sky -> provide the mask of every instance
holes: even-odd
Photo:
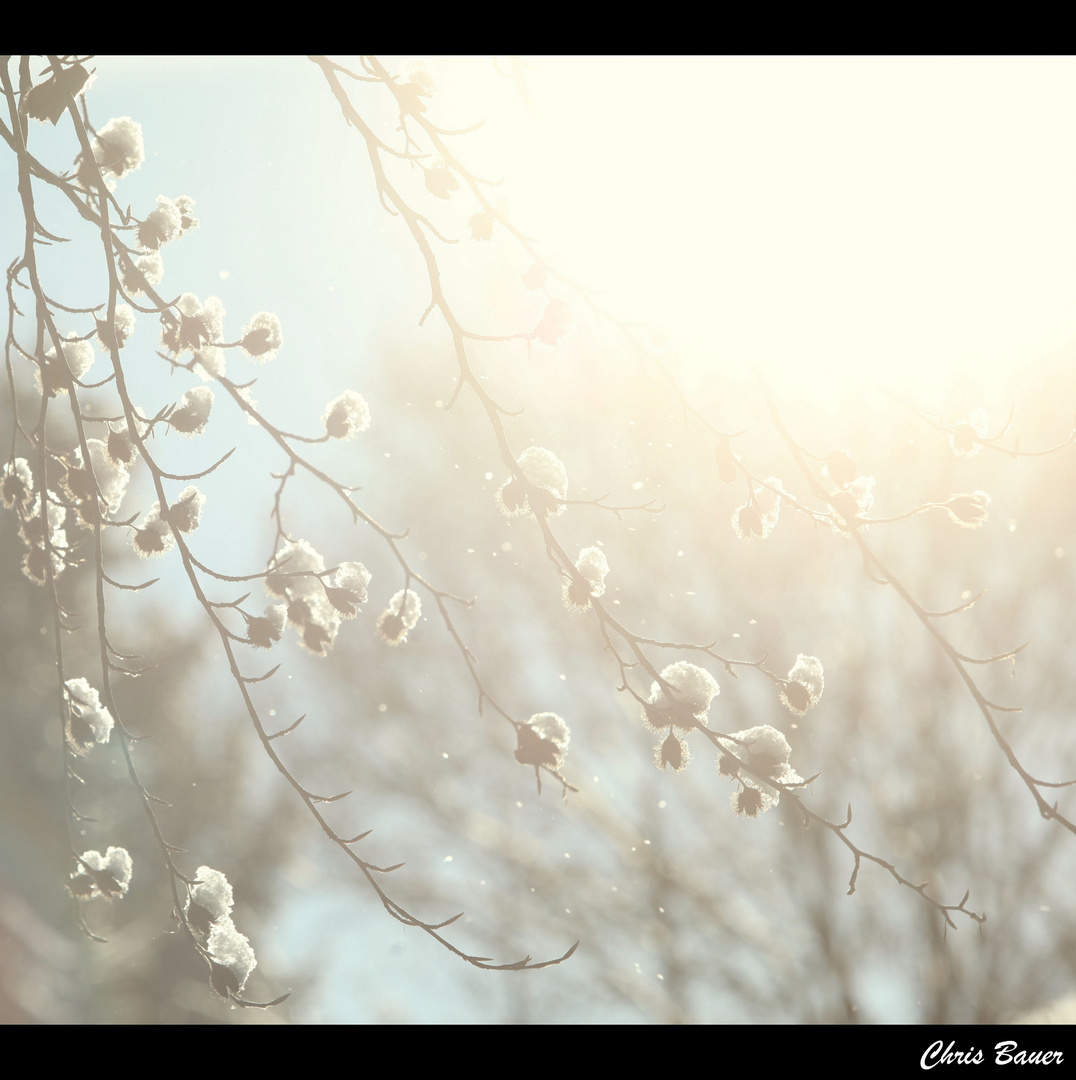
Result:
[[[958,374],[1003,378],[1032,358],[1076,341],[1076,59],[1061,57],[787,57],[659,58],[530,58],[521,69],[530,104],[525,118],[512,126],[518,138],[497,137],[507,196],[529,234],[538,237],[615,305],[666,328],[695,367],[757,363],[779,384],[822,403],[872,381],[937,398]],[[480,115],[485,98],[476,92],[471,112]]]
[[[823,405],[873,382],[936,400],[959,374],[1001,379],[1037,357],[1076,341],[1076,62],[1065,57],[432,58],[424,60],[437,81],[437,119],[447,127],[484,126],[452,143],[479,174],[501,182],[490,195],[548,255],[617,312],[664,329],[691,371],[764,369],[776,384]],[[350,259],[346,233],[374,224],[373,212],[352,195],[368,196],[367,168],[312,63],[287,57],[101,57],[95,98],[144,117],[149,163],[131,187],[166,175],[195,192],[209,232],[182,254],[230,275],[212,284],[227,304],[281,305],[286,300],[340,337],[334,351],[369,342],[364,326],[410,316],[401,275],[414,267],[380,259],[375,282],[361,274],[371,263]],[[399,223],[381,219],[374,228],[388,238]],[[403,70],[403,58],[385,58],[390,70]],[[300,261],[303,280],[288,272]]]

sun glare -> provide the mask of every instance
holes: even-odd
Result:
[[[732,374],[756,363],[787,390],[822,402],[872,382],[937,398],[963,373],[992,382],[1076,338],[1076,62],[1063,58],[635,58],[538,58],[515,65],[534,122],[509,129],[498,131],[496,147],[513,205],[527,232],[625,313],[669,329],[689,372],[718,368]],[[477,115],[490,113],[489,100],[474,103]]]

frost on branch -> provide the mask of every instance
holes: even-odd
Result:
[[[420,61],[409,61],[402,66],[396,90],[401,94],[403,110],[420,114],[426,111],[425,103],[420,99],[431,97],[438,88],[437,78],[428,65]]]
[[[836,516],[832,520],[832,524],[838,531],[849,535],[857,528],[862,527],[862,517],[870,512],[874,504],[874,489],[875,478],[870,476],[860,476],[846,485],[838,492],[828,498]]]
[[[723,737],[729,751],[719,760],[719,770],[722,775],[736,778],[741,786],[731,799],[734,812],[753,817],[778,804],[780,791],[764,781],[770,780],[783,785],[802,785],[803,779],[788,764],[791,748],[783,734],[770,725],[761,725]],[[751,775],[741,774],[741,762],[751,771]]]
[[[168,523],[161,515],[158,501],[152,507],[135,528],[132,538],[132,543],[135,553],[142,558],[159,557],[172,549],[176,541]]]
[[[179,532],[188,533],[195,531],[200,526],[201,511],[207,497],[193,485],[188,485],[171,505],[162,517],[172,528]]]
[[[95,352],[91,342],[79,339],[72,332],[61,346],[64,362],[62,366],[58,363],[55,347],[46,350],[44,367],[35,369],[35,376],[38,390],[51,396],[67,392],[70,379],[81,380],[89,370],[95,359]]]
[[[119,422],[114,428],[110,423],[107,437],[104,441],[106,458],[115,466],[128,468],[133,464],[136,454],[135,446],[130,436],[126,420]]]
[[[954,496],[944,505],[951,519],[962,528],[977,528],[985,522],[988,516],[987,512],[991,501],[990,497],[986,492],[978,491],[972,493]]]
[[[584,611],[590,607],[591,599],[603,595],[605,591],[605,578],[609,572],[609,566],[604,552],[599,547],[593,546],[582,549],[575,565],[576,574],[571,576],[564,586],[564,602],[569,608]]]
[[[352,561],[341,563],[332,575],[327,577],[324,559],[308,541],[287,541],[278,551],[264,585],[270,594],[287,599],[287,620],[299,629],[301,644],[316,655],[325,655],[335,642],[342,619],[350,619],[359,613],[358,605],[366,602],[371,575],[361,563]],[[267,648],[281,636],[276,627],[278,616],[266,611],[268,622],[248,619],[248,634],[253,644]]]
[[[537,339],[547,346],[555,346],[560,344],[570,337],[575,328],[575,320],[571,307],[567,302],[557,299],[551,299],[544,312],[534,332]]]
[[[266,588],[273,595],[284,597],[290,600],[315,598],[322,592],[316,576],[325,571],[324,559],[308,541],[300,539],[295,541],[286,541],[276,554],[270,572],[265,581]]]
[[[481,241],[489,241],[492,237],[493,229],[495,218],[491,212],[482,212],[471,217],[469,223],[473,239]]]
[[[175,200],[176,207],[180,211],[181,219],[181,227],[184,232],[199,227],[199,219],[193,215],[194,201],[190,196],[182,195]]]
[[[98,439],[87,439],[86,444],[90,457],[90,469],[86,468],[81,447],[75,447],[72,464],[68,465],[63,485],[65,491],[76,507],[79,516],[86,525],[93,525],[102,519],[105,512],[111,516],[120,509],[130,478],[129,468],[110,453],[109,445]],[[117,445],[117,457],[120,451]]]
[[[356,434],[368,429],[371,417],[367,403],[362,395],[348,389],[328,404],[322,418],[323,424],[329,437],[344,440],[350,439]]]
[[[527,513],[539,518],[559,515],[564,509],[564,501],[567,496],[568,479],[564,465],[552,452],[542,447],[532,447],[525,448],[517,462],[524,479],[522,483],[513,476],[503,484],[497,494],[498,504],[507,517]]]
[[[66,567],[64,553],[69,549],[65,525],[67,513],[54,492],[48,491],[46,495],[46,511],[42,514],[42,500],[40,494],[35,495],[29,511],[19,506],[21,522],[19,530],[19,537],[27,547],[22,566],[24,574],[31,580],[40,585],[45,585],[50,564],[53,578],[58,577]],[[51,557],[46,560],[46,550]]]
[[[362,563],[346,562],[340,565],[330,579],[331,584],[324,587],[326,598],[343,619],[353,618],[359,611],[357,604],[365,603],[368,599],[367,588],[372,576]]]
[[[276,315],[268,312],[258,312],[243,329],[240,345],[256,362],[263,363],[274,360],[282,346],[282,331],[279,319]]]
[[[795,663],[789,672],[780,694],[782,703],[795,715],[802,716],[820,700],[824,687],[824,675],[821,661],[815,657],[799,654]]]
[[[221,997],[230,998],[240,994],[257,962],[248,938],[237,930],[231,916],[234,903],[232,887],[223,873],[206,866],[200,866],[196,873],[199,882],[193,886],[185,912],[187,924],[201,941],[211,971],[210,982],[212,987]]]
[[[97,337],[102,349],[106,352],[111,352],[113,348],[122,349],[134,331],[135,321],[135,314],[133,308],[125,304],[116,304],[115,317],[111,323],[101,319],[96,320]]]
[[[552,496],[556,500],[564,500],[567,496],[568,479],[564,465],[551,451],[540,447],[527,447],[518,459],[518,464],[527,482],[533,487]],[[553,515],[559,514],[563,510],[563,505],[557,505],[555,509],[546,509],[547,502],[532,492],[527,495],[533,502],[537,500],[541,505],[532,507],[532,512],[538,513],[542,510]]]
[[[188,437],[200,434],[205,430],[214,402],[213,392],[208,387],[200,386],[186,391],[177,406],[167,417],[167,422],[180,434]]]
[[[321,596],[311,601],[298,601],[289,607],[289,618],[294,608],[301,613],[291,620],[301,629],[300,643],[309,651],[316,655],[325,656],[335,643],[341,622],[340,614],[325,597]]]
[[[103,856],[96,850],[87,851],[77,857],[78,866],[70,876],[67,889],[78,899],[89,899],[101,897],[107,900],[121,899],[126,895],[132,876],[132,860],[125,848],[109,847]]]
[[[956,456],[973,457],[981,451],[981,441],[986,437],[988,429],[988,419],[984,410],[978,409],[964,420],[956,424],[950,431],[950,446]]]
[[[802,779],[788,765],[791,748],[786,738],[781,732],[769,725],[760,725],[746,730],[733,733],[730,737],[735,743],[733,753],[755,772],[784,784],[802,783]]]
[[[690,747],[685,739],[671,731],[667,738],[655,748],[654,757],[655,764],[660,771],[671,765],[675,772],[681,772],[690,762],[691,758]]]
[[[379,617],[376,628],[379,635],[386,644],[393,646],[406,643],[408,631],[414,628],[421,614],[421,602],[419,596],[411,590],[401,590],[394,594],[386,608]]]
[[[751,817],[756,817],[779,803],[779,793],[766,785],[758,783],[748,776],[740,779],[741,787],[730,796],[730,803],[735,814]]]
[[[557,714],[550,712],[534,714],[525,724],[520,725],[517,732],[518,744],[515,754],[517,761],[537,767],[545,766],[556,771],[562,768],[570,739],[570,730],[566,722]]]
[[[341,623],[341,614],[326,595],[326,587],[322,582],[321,576],[326,569],[324,559],[308,541],[300,539],[296,541],[286,541],[277,553],[270,573],[265,580],[266,589],[272,594],[287,599],[287,619],[300,631],[300,644],[316,655],[325,656],[334,643]]]
[[[266,606],[264,615],[259,617],[247,616],[247,634],[250,644],[258,648],[269,649],[282,637],[286,626],[288,607],[284,604]]]
[[[95,160],[104,176],[109,190],[115,190],[115,181],[141,167],[145,160],[145,153],[142,126],[129,117],[113,118],[98,131],[91,148]]]
[[[5,463],[0,481],[0,499],[6,509],[24,508],[33,495],[33,483],[32,472],[25,458],[16,458],[12,461]]]
[[[73,98],[88,89],[94,78],[80,62],[61,69],[58,76],[54,74],[44,81],[32,87],[26,96],[27,111],[29,116],[41,122],[55,125],[66,110],[69,95]]]
[[[134,273],[124,266],[123,273],[123,279],[124,287],[128,294],[136,296],[144,292],[147,285],[154,288],[162,282],[164,274],[164,263],[160,252],[155,250],[147,254],[141,255],[134,261]]]
[[[769,477],[763,486],[755,487],[748,503],[735,511],[732,521],[734,530],[740,540],[763,539],[768,538],[776,524],[779,516],[781,501],[779,492],[784,492],[782,482],[777,477]]]
[[[240,994],[257,962],[254,952],[247,937],[237,930],[229,915],[212,923],[206,943],[206,951],[211,963],[211,986],[220,996],[226,998]]]
[[[192,925],[204,934],[208,933],[211,922],[230,915],[234,906],[234,897],[232,887],[223,873],[206,866],[200,866],[196,872],[197,883],[191,890],[187,911],[187,916]]]
[[[179,238],[183,230],[181,213],[175,202],[161,194],[157,199],[157,208],[148,214],[137,230],[139,246],[146,252],[157,252],[160,247]]]
[[[443,199],[449,199],[452,193],[459,189],[459,182],[448,167],[441,161],[429,169],[424,170],[426,187],[431,194]]]
[[[168,351],[178,355],[185,351],[193,352],[195,361],[202,363],[207,370],[223,364],[223,359],[215,353],[202,351],[208,347],[218,344],[223,338],[223,319],[225,312],[222,302],[216,297],[209,297],[203,305],[194,293],[183,293],[175,305],[180,315],[178,325],[173,317],[162,316],[162,343]],[[217,374],[224,373],[222,368]]]
[[[97,690],[90,685],[86,679],[82,677],[65,681],[65,694],[68,714],[65,729],[65,735],[69,748],[77,755],[84,756],[93,745],[108,743],[114,724],[113,718],[108,709],[102,704]]]
[[[662,669],[660,677],[671,693],[671,698],[660,682],[653,682],[650,695],[644,706],[644,721],[655,730],[676,727],[687,729],[693,728],[704,722],[711,702],[721,692],[717,682],[708,671],[686,661],[679,661]]]

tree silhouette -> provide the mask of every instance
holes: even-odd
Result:
[[[153,882],[157,927],[170,926],[219,999],[248,1009],[281,1005],[290,987],[256,962],[248,896],[270,904],[272,866],[302,842],[281,795],[390,917],[476,970],[584,968],[619,1006],[661,1019],[763,1018],[762,1002],[780,1000],[790,1019],[857,1019],[866,994],[854,972],[894,927],[935,965],[929,1019],[999,1019],[1015,1002],[996,987],[1002,968],[1024,1004],[1038,1004],[1020,908],[1054,887],[1043,867],[1068,865],[1070,747],[1050,719],[1072,703],[1063,681],[1064,597],[1071,597],[1073,385],[1071,356],[1011,389],[1007,423],[976,399],[933,408],[904,394],[830,415],[798,401],[756,364],[747,383],[719,370],[699,383],[660,331],[628,320],[563,271],[512,219],[494,184],[467,164],[468,128],[445,128],[428,68],[312,57],[304,63],[351,149],[366,158],[365,186],[393,228],[392,247],[425,292],[422,344],[388,344],[380,371],[361,385],[328,385],[316,357],[339,344],[339,327],[294,338],[286,321],[257,303],[235,320],[201,280],[183,280],[182,252],[208,232],[198,192],[128,202],[124,186],[152,169],[151,131],[129,116],[94,120],[94,59],[11,59],[2,69],[18,248],[7,271],[10,446],[1,486],[26,636],[42,617],[50,688],[12,668],[22,761],[48,747],[61,766],[69,856],[61,878],[89,938]],[[801,1003],[785,946],[754,927],[735,897],[763,866],[778,873],[791,894],[764,917],[804,935],[829,981]],[[447,909],[429,856],[448,830],[488,865],[496,897],[476,921]],[[216,762],[206,796],[183,793],[192,760],[241,731],[259,757],[255,792]],[[992,983],[954,959],[946,932],[996,918],[984,893],[1004,912]],[[575,827],[579,856],[551,866],[549,849],[497,816],[560,800],[550,845]],[[720,1004],[697,1005],[712,934],[734,944],[719,962]],[[622,959],[642,942],[663,985],[629,986]],[[19,787],[12,810],[42,816],[42,789]],[[512,905],[537,882],[546,907],[516,918]],[[1008,605],[975,622],[986,579]],[[839,914],[833,897],[865,891],[856,915]],[[313,274],[319,252],[312,242],[290,271]],[[1010,678],[1028,662],[1037,676],[1014,695]],[[386,822],[401,805],[425,834]],[[133,793],[144,824],[113,808]],[[1042,721],[1012,722],[1030,696]],[[1025,654],[1024,626],[1049,629]],[[97,766],[116,749],[124,776]],[[999,865],[1015,834],[1022,857]],[[518,990],[517,1020],[536,1015]],[[1042,538],[1017,552],[1012,536]],[[1025,823],[1034,807],[1046,834]]]

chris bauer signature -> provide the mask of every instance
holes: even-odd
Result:
[[[994,1046],[995,1065],[1061,1064],[1063,1060],[1062,1052],[1054,1050],[1037,1050],[1031,1051],[1020,1049],[1015,1041],[1001,1041]],[[931,1069],[938,1065],[965,1064],[981,1064],[984,1060],[984,1050],[973,1048],[966,1050],[954,1050],[955,1043],[951,1042],[946,1047],[941,1040],[937,1040],[923,1053],[920,1063],[922,1069]]]

